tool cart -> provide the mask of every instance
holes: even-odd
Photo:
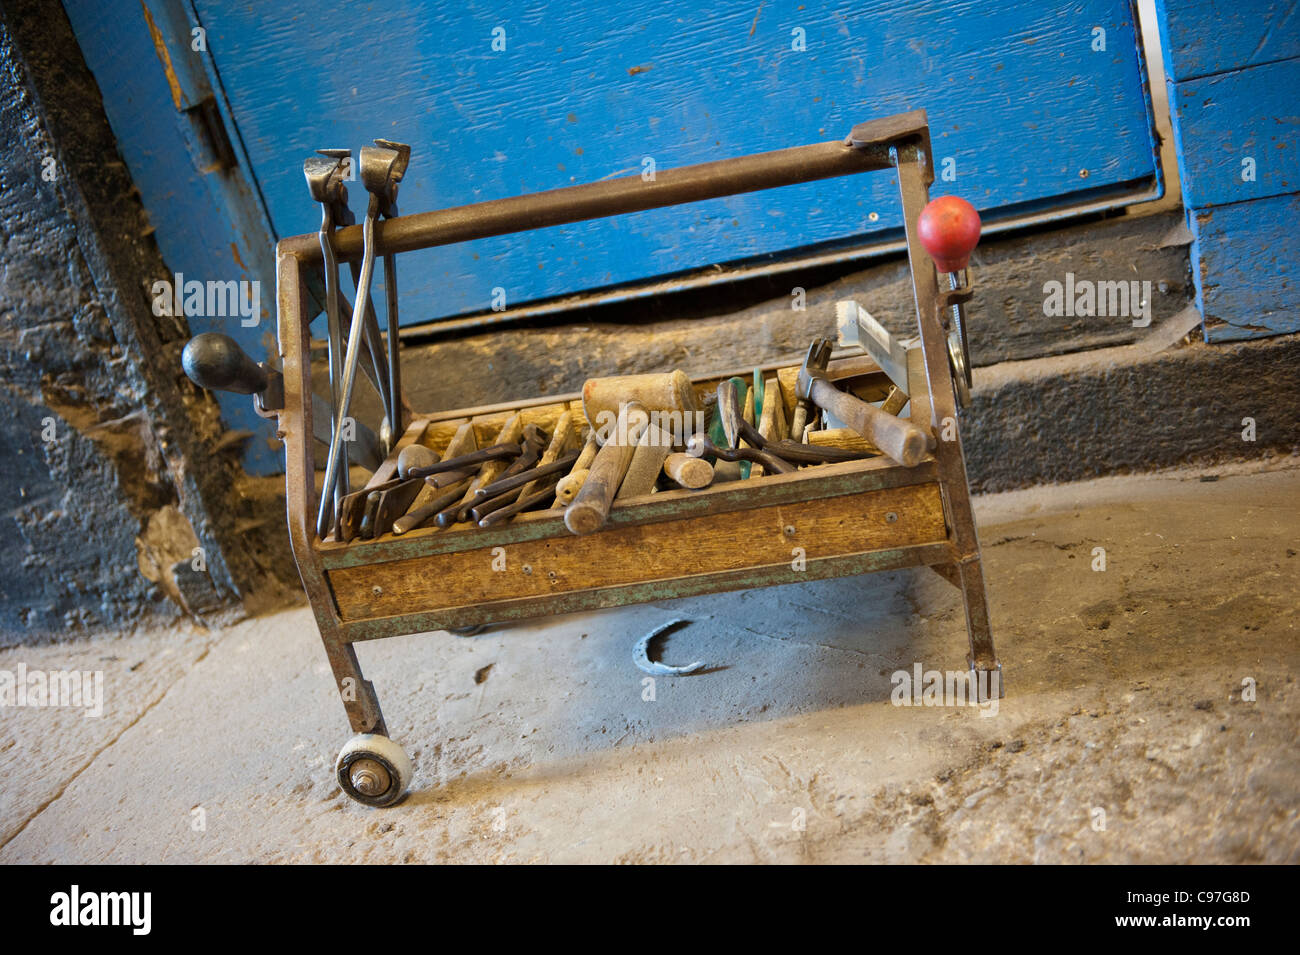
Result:
[[[287,515],[293,550],[353,733],[335,765],[341,787],[353,798],[377,807],[398,801],[410,782],[412,765],[399,744],[389,738],[376,692],[358,667],[356,643],[407,633],[458,630],[516,619],[920,565],[929,566],[960,590],[964,599],[971,669],[982,692],[1002,695],[961,442],[958,407],[968,396],[969,374],[962,305],[972,293],[964,262],[978,235],[961,216],[927,208],[933,169],[926,113],[918,110],[861,124],[840,140],[658,172],[653,182],[629,177],[439,211],[398,216],[395,196],[410,152],[387,140],[361,150],[360,177],[371,203],[363,224],[351,224],[340,174],[347,153],[328,151],[306,163],[307,181],[323,212],[321,232],[282,240],[277,248],[279,368],[255,363],[221,336],[199,336],[186,347],[186,370],[200,386],[250,392],[260,413],[276,417],[286,456]],[[596,533],[572,534],[561,505],[522,511],[498,522],[416,526],[395,534],[392,519],[412,503],[410,495],[381,505],[415,447],[432,462],[464,447],[490,448],[530,425],[544,432],[584,417],[582,396],[566,394],[463,409],[408,409],[401,390],[395,260],[412,250],[857,173],[887,172],[898,179],[919,335],[913,343],[891,338],[856,302],[841,305],[840,321],[854,327],[867,354],[829,360],[829,347],[817,342],[803,368],[794,363],[764,367],[765,405],[784,420],[798,419],[810,389],[888,403],[926,438],[910,467],[882,454],[753,474],[746,480],[619,498]],[[313,397],[308,283],[319,284],[323,274],[329,333],[329,401]],[[369,427],[349,415],[357,375],[369,376],[383,407],[383,420]],[[378,257],[384,261],[387,337],[382,334],[368,296]],[[689,383],[701,405],[738,371],[720,369]],[[315,434],[328,444],[322,492],[317,494]],[[364,488],[348,487],[350,463],[374,469]],[[348,303],[338,280],[342,262],[352,270],[356,301]],[[356,520],[369,521],[370,535],[356,533]]]

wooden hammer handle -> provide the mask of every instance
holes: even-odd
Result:
[[[828,411],[877,447],[892,459],[907,467],[913,467],[919,463],[928,451],[929,440],[925,432],[916,426],[842,391],[824,378],[812,382],[811,397],[815,404]]]
[[[564,519],[567,528],[576,535],[592,533],[603,527],[619,487],[627,471],[647,421],[643,407],[635,402],[624,405],[618,423],[618,433],[607,440],[595,455],[587,476],[576,496],[566,509]]]

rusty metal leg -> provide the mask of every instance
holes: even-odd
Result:
[[[976,680],[980,701],[1003,698],[1004,692],[1001,676],[1001,666],[997,658],[991,631],[987,600],[980,558],[976,556],[958,565],[964,603],[970,650],[968,664]]]
[[[952,372],[946,345],[947,339],[939,308],[939,293],[935,266],[919,240],[917,221],[928,199],[928,188],[934,173],[924,141],[897,148],[894,153],[904,217],[907,247],[930,404],[931,428],[938,440],[935,454],[948,524],[954,562],[936,567],[936,571],[958,585],[963,595],[970,648],[968,662],[981,697],[1000,698],[1004,693],[1000,667],[993,645],[979,547],[961,441]]]
[[[363,677],[353,644],[338,642],[325,637],[323,641],[352,730],[358,734],[370,733],[388,735],[380,706],[372,683]]]

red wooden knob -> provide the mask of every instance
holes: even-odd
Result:
[[[968,201],[955,196],[943,196],[930,201],[918,218],[918,237],[940,272],[950,273],[960,271],[966,267],[970,254],[978,243],[981,225],[978,213]]]

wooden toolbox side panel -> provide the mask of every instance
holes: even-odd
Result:
[[[607,530],[583,538],[568,535],[517,542],[508,546],[433,554],[415,558],[331,570],[328,575],[343,622],[524,598],[543,598],[558,594],[653,581],[664,581],[663,597],[673,597],[673,579],[791,563],[798,558],[814,559],[923,545],[947,540],[939,486],[929,483]]]

